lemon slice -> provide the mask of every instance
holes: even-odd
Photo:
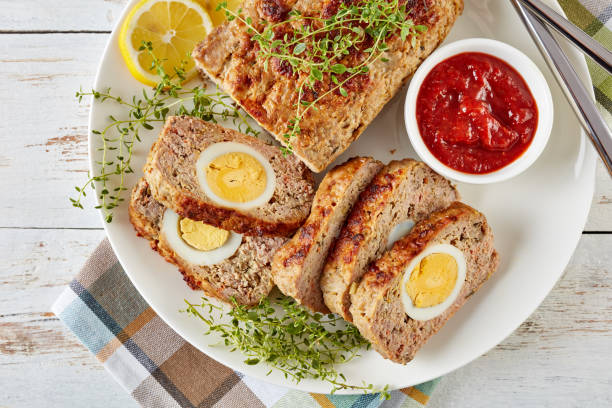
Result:
[[[196,44],[202,40],[212,29],[213,25],[207,12],[198,2],[190,0],[142,0],[131,10],[122,26],[119,38],[119,46],[128,68],[134,77],[142,83],[153,86],[160,81],[157,72],[151,70],[152,56],[145,50],[139,50],[143,41],[152,43],[154,54],[168,75],[174,74],[175,68],[179,68],[186,62],[184,68],[187,80],[196,75],[195,65],[190,55]]]

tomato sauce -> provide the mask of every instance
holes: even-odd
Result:
[[[473,174],[483,174],[492,172],[504,167],[520,157],[527,149],[532,141],[538,125],[538,111],[536,103],[524,79],[514,68],[500,59],[484,53],[470,52],[454,56],[438,64],[426,77],[419,91],[416,109],[417,120],[421,136],[431,153],[447,166],[462,172]]]

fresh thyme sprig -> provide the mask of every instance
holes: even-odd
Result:
[[[283,297],[275,300],[283,311],[277,311],[269,299],[264,299],[256,306],[248,308],[233,301],[233,309],[226,313],[223,308],[202,297],[202,304],[193,304],[186,300],[187,308],[185,312],[203,321],[207,327],[206,334],[215,333],[221,336],[225,345],[243,353],[247,358],[244,362],[250,365],[265,363],[271,367],[269,374],[275,369],[281,371],[287,379],[291,379],[297,383],[306,378],[320,379],[329,383],[333,386],[332,392],[343,389],[359,390],[368,393],[380,392],[383,399],[389,399],[388,385],[378,391],[371,383],[358,386],[347,384],[344,375],[336,370],[336,366],[354,359],[362,349],[369,348],[370,344],[362,337],[354,326],[348,324],[343,328],[344,320],[334,314],[326,315],[312,313],[297,305],[291,298]],[[231,320],[226,323],[220,320],[228,318]]]
[[[384,54],[389,48],[386,42],[397,33],[404,42],[409,36],[413,47],[419,33],[424,32],[428,27],[414,24],[405,0],[365,0],[353,3],[343,2],[334,15],[328,18],[305,16],[295,9],[290,12],[286,20],[274,24],[269,23],[258,29],[251,18],[243,15],[241,9],[233,13],[224,2],[217,7],[224,10],[229,21],[237,19],[245,25],[252,40],[258,44],[260,56],[267,71],[272,58],[277,59],[281,65],[288,64],[294,73],[305,77],[298,87],[295,116],[287,123],[287,131],[283,136],[285,143],[285,151],[290,153],[292,140],[301,133],[300,123],[310,110],[317,110],[317,104],[330,94],[337,93],[344,97],[348,97],[347,84],[357,76],[367,74],[372,64],[378,60],[385,62]],[[317,84],[327,80],[330,87],[319,95],[315,88]],[[350,53],[361,53],[365,55],[356,63],[350,62]]]
[[[158,84],[150,91],[142,90],[142,96],[134,96],[129,100],[125,100],[119,96],[113,95],[110,88],[104,91],[92,90],[86,93],[82,89],[75,95],[81,103],[84,97],[91,96],[99,102],[112,101],[126,109],[128,114],[119,119],[112,115],[108,116],[109,124],[101,130],[91,130],[102,140],[102,147],[98,149],[101,155],[100,159],[95,162],[99,168],[82,186],[75,187],[77,194],[76,198],[69,198],[73,206],[83,209],[82,202],[88,188],[96,188],[100,203],[96,208],[104,211],[105,220],[110,223],[113,217],[113,210],[124,201],[123,194],[127,189],[125,185],[126,175],[133,172],[131,165],[134,144],[141,141],[140,134],[145,130],[153,130],[153,123],[164,122],[169,114],[194,116],[212,122],[232,120],[237,128],[244,133],[257,136],[258,132],[251,126],[246,115],[238,109],[227,95],[218,91],[209,93],[204,87],[184,88],[182,84],[185,79],[186,60],[169,75],[162,66],[162,61],[155,56],[151,42],[143,42],[140,51],[148,51],[152,58],[151,71],[156,72],[159,78]]]

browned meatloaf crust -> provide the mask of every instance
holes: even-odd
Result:
[[[399,241],[381,258],[370,266],[352,297],[351,311],[355,324],[363,335],[383,357],[404,364],[412,360],[415,354],[495,271],[499,263],[498,254],[494,248],[493,235],[484,215],[464,204],[456,202],[447,209],[433,214],[428,218],[415,226],[411,233]],[[466,279],[457,299],[448,309],[436,318],[426,321],[416,321],[406,315],[400,296],[400,288],[402,277],[411,260],[429,246],[436,244],[449,244],[455,246],[464,253],[467,264]]]
[[[147,182],[142,178],[133,189],[129,207],[129,214],[130,220],[139,235],[149,240],[152,248],[157,251],[169,262],[178,266],[187,284],[193,289],[201,289],[207,294],[218,298],[228,303],[233,296],[239,304],[250,305],[256,304],[270,292],[274,285],[271,274],[271,263],[273,255],[287,239],[280,237],[255,237],[243,236],[243,240],[241,245],[233,256],[215,265],[209,266],[203,266],[193,265],[181,258],[176,254],[160,232],[160,225],[165,209],[161,204],[153,199]]]
[[[449,181],[432,170],[424,163],[409,159],[399,161],[392,161],[373,180],[360,196],[330,253],[322,274],[321,283],[325,303],[330,310],[341,315],[348,321],[352,320],[349,308],[350,304],[350,294],[365,272],[368,264],[380,256],[386,248],[389,235],[395,226],[410,219],[415,223],[428,216],[431,212],[445,208],[458,198],[458,193]]]
[[[408,0],[408,9],[412,10],[411,17],[415,23],[427,26],[428,30],[415,38],[414,45],[409,38],[403,42],[397,34],[388,40],[389,50],[383,55],[386,60],[380,59],[369,66],[369,73],[352,78],[345,86],[349,96],[344,97],[338,92],[331,93],[318,103],[318,111],[310,110],[300,124],[301,134],[291,142],[294,151],[314,172],[321,172],[357,138],[413,73],[425,58],[445,39],[456,19],[463,11],[463,0]],[[256,45],[250,38],[245,26],[236,19],[217,27],[193,52],[197,66],[238,102],[245,110],[282,143],[290,120],[294,118],[299,86],[308,79],[306,74],[295,75],[287,65],[273,59],[266,71]],[[334,0],[246,0],[243,6],[243,13],[253,19],[253,24],[261,30],[264,20],[275,22],[284,20],[291,9],[295,9],[306,15],[323,16],[333,15],[339,2]],[[367,54],[356,51],[346,57],[345,65],[356,66],[364,60]],[[330,78],[326,77],[316,85],[316,94],[322,94],[333,87]]]
[[[175,117],[168,118],[159,138],[153,146],[144,169],[144,173],[154,198],[166,207],[170,208],[183,217],[204,222],[223,229],[254,236],[284,236],[293,232],[301,225],[308,215],[315,191],[313,174],[294,156],[283,156],[278,147],[269,145],[258,139],[218,125],[195,118],[183,116]],[[223,207],[210,200],[199,185],[195,166],[200,153],[209,146],[220,142],[237,142],[251,147],[268,159],[276,175],[276,187],[273,196],[267,204],[252,209],[240,210]]]
[[[320,285],[320,276],[329,248],[337,237],[347,216],[358,196],[383,166],[381,162],[368,157],[356,157],[329,171],[321,183],[315,197],[310,215],[306,222],[296,233],[293,238],[280,249],[274,257],[272,268],[273,279],[283,293],[293,297],[301,304],[317,312],[325,313],[329,312],[323,301]]]

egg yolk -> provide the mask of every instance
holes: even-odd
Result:
[[[195,221],[187,218],[180,219],[179,227],[179,231],[182,238],[186,243],[199,250],[204,251],[210,251],[222,247],[226,242],[230,236],[230,232],[222,229],[217,228],[199,221]]]
[[[210,162],[206,170],[206,174],[207,182],[210,188],[217,196],[230,202],[241,203],[252,201],[264,193],[267,183],[267,179],[265,170],[261,163],[255,158],[248,154],[240,152],[232,152],[221,155]]]
[[[452,292],[457,282],[458,270],[458,265],[454,257],[448,254],[442,253],[434,253],[423,258],[419,264],[412,270],[410,278],[406,285],[406,290],[414,305],[419,308],[431,307],[442,303]]]

